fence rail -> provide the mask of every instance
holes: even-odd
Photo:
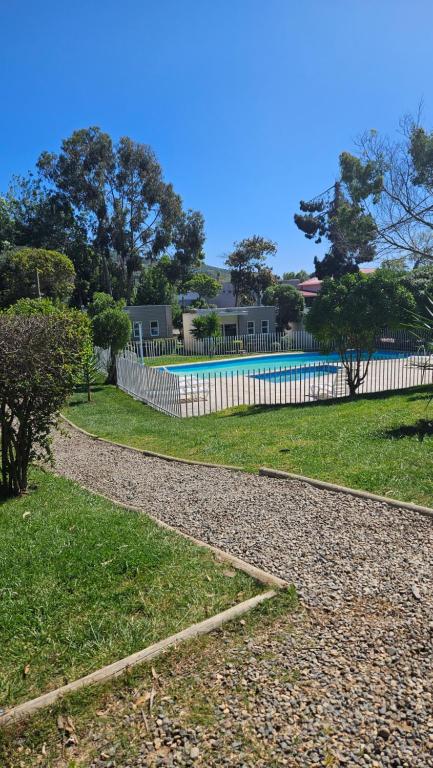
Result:
[[[182,417],[182,413],[180,393],[180,383],[177,377],[156,367],[145,366],[140,363],[133,352],[127,351],[116,357],[117,381],[118,387],[135,398],[152,406],[156,409],[173,416]]]
[[[272,362],[264,369],[251,357],[251,366],[245,370],[197,372],[179,375],[154,366],[144,366],[133,350],[129,349],[117,358],[118,386],[129,394],[163,412],[179,417],[199,416],[241,405],[264,405],[297,404],[345,397],[349,394],[346,371],[340,360],[325,358],[295,366],[272,366]],[[383,356],[361,364],[362,385],[357,389],[359,394],[375,393],[408,389],[422,385],[433,383],[433,355],[419,354],[413,349],[405,352],[396,352],[390,357]]]

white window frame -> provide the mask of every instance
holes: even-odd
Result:
[[[154,321],[150,321],[150,336],[153,338],[159,337],[160,333],[159,325],[159,321],[157,320],[152,320]],[[155,325],[156,323],[156,329],[151,326]],[[156,333],[153,331],[156,330]]]
[[[247,335],[254,335],[255,333],[255,321],[253,320],[247,320]],[[250,330],[250,326],[252,326],[252,330]]]
[[[269,334],[270,330],[270,324],[268,319],[262,319],[261,322],[261,333],[264,334]],[[264,330],[264,325],[266,328],[266,330]]]
[[[140,335],[140,326],[142,331],[142,322],[140,321],[133,321],[133,340],[136,341],[140,341],[141,336],[142,338],[142,333]]]

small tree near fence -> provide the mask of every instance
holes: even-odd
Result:
[[[377,339],[383,328],[396,329],[406,322],[415,308],[415,303],[412,295],[397,277],[390,273],[379,270],[374,274],[369,276],[359,273],[345,275],[339,279],[326,279],[306,318],[306,327],[326,348],[335,347],[339,354],[346,373],[350,395],[354,396],[366,377],[371,359],[377,345]]]
[[[116,384],[116,356],[126,345],[130,339],[131,335],[131,323],[128,316],[122,307],[124,303],[116,301],[109,295],[99,292],[94,294],[92,302],[89,307],[89,314],[92,319],[92,327],[94,344],[99,347],[110,350],[110,360],[108,370],[107,382]]]
[[[194,338],[199,340],[209,338],[215,338],[221,336],[221,328],[218,316],[215,312],[211,312],[204,315],[199,315],[192,320],[192,327],[191,332]]]
[[[0,315],[0,406],[1,462],[0,494],[4,496],[18,495],[26,491],[28,480],[28,468],[32,459],[50,458],[50,433],[57,423],[59,410],[72,390],[80,372],[83,352],[88,336],[88,324],[84,315],[77,312],[66,312],[47,315]]]

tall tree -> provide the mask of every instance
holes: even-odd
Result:
[[[119,292],[123,292],[129,303],[133,291],[134,275],[140,268],[144,260],[152,263],[172,245],[175,250],[175,257],[181,262],[201,250],[202,219],[198,213],[186,215],[182,211],[181,199],[174,191],[172,185],[164,182],[161,168],[151,148],[124,136],[115,145],[108,134],[95,127],[76,131],[62,143],[59,155],[45,152],[39,158],[38,167],[42,175],[59,191],[65,195],[75,209],[87,217],[87,224],[92,234],[92,245],[106,265],[110,263],[114,253],[118,268]]]
[[[209,275],[202,272],[198,272],[189,281],[187,285],[188,290],[197,293],[199,299],[205,302],[209,302],[211,299],[216,297],[221,290],[221,286],[220,282]]]
[[[205,239],[204,230],[204,220],[202,214],[197,211],[190,210],[180,213],[173,228],[172,241],[171,247],[167,249],[170,259],[163,259],[162,266],[169,281],[177,286],[179,290],[183,291],[197,268],[201,265],[204,259],[203,247]]]
[[[314,258],[316,276],[320,279],[327,277],[339,277],[345,274],[359,271],[359,264],[372,261],[375,254],[374,242],[376,235],[375,219],[364,212],[360,200],[356,195],[351,195],[348,187],[339,181],[334,184],[332,198],[321,197],[310,202],[300,201],[301,214],[294,214],[295,225],[306,235],[307,239],[314,239],[316,243],[321,243],[324,237],[329,241],[330,246],[323,259]]]
[[[14,243],[15,239],[15,224],[11,208],[10,201],[3,197],[0,197],[0,252]]]
[[[342,168],[342,177],[347,186],[362,197],[365,208],[376,218],[378,251],[379,256],[406,255],[418,264],[426,261],[433,262],[433,133],[420,126],[419,120],[408,116],[401,121],[398,140],[380,135],[375,131],[366,132],[358,141],[358,155],[345,153]]]
[[[142,268],[134,303],[137,305],[168,304],[172,304],[175,299],[175,291],[173,285],[168,279],[164,270],[164,266],[165,261],[170,261],[167,257],[163,257],[159,263]]]
[[[103,277],[101,269],[101,260],[89,243],[85,216],[75,211],[64,193],[47,188],[41,179],[30,177],[24,178],[15,178],[8,195],[8,204],[14,223],[14,232],[13,243],[18,246],[25,246],[60,251],[69,257],[74,265],[76,276],[74,292],[70,302],[77,306],[87,304],[93,292],[103,285]]]
[[[292,285],[276,284],[267,288],[264,293],[263,300],[265,304],[274,305],[277,309],[277,317],[279,330],[283,330],[287,328],[291,322],[299,322],[302,318],[305,307],[304,299],[300,291]]]
[[[246,303],[251,303],[260,299],[263,292],[275,279],[272,272],[266,265],[267,257],[276,253],[277,247],[275,243],[260,236],[255,235],[234,244],[234,249],[225,262],[230,269],[231,281],[233,285],[236,305],[238,305],[241,299]]]

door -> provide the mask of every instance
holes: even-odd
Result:
[[[237,327],[236,323],[229,323],[223,325],[223,335],[226,337],[232,337],[237,335]]]

